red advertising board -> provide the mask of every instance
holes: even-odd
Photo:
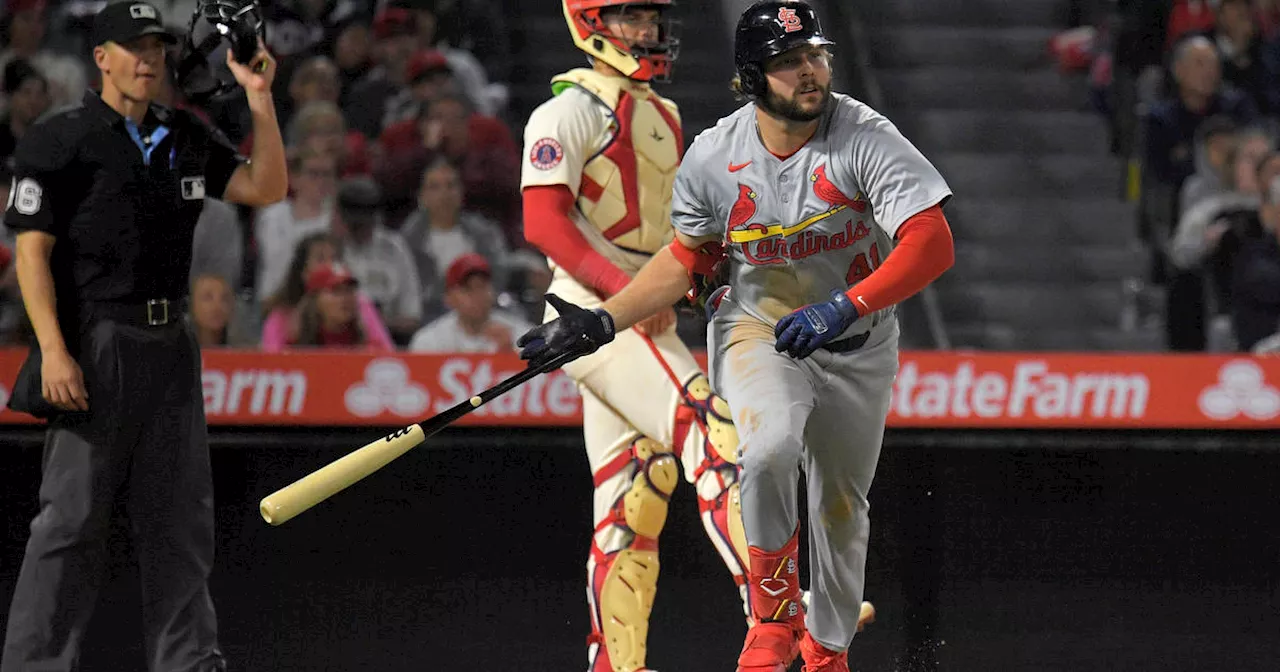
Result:
[[[1280,429],[1280,359],[1212,355],[904,352],[894,390],[890,426],[925,428],[1200,428]],[[249,351],[218,350],[205,352],[203,381],[206,410],[210,425],[397,426],[420,420],[464,400],[523,368],[513,355],[381,355],[333,352],[271,354]],[[574,383],[561,371],[538,377],[465,417],[459,424],[477,426],[573,426],[581,423],[581,401]],[[0,348],[0,395],[6,400],[26,350]],[[0,414],[0,424],[30,424],[36,419],[4,409]]]

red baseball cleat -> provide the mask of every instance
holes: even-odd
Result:
[[[800,672],[850,672],[847,657],[847,652],[833,652],[814,640],[806,630],[799,644],[800,654],[805,662]]]

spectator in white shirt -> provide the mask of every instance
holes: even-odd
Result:
[[[257,249],[257,293],[260,298],[273,297],[281,288],[294,252],[300,240],[311,234],[331,230],[334,193],[336,189],[338,169],[337,156],[312,149],[303,149],[292,157],[290,163],[290,196],[283,201],[264,207],[258,211],[255,227],[255,237]]]
[[[338,187],[335,230],[342,238],[343,257],[364,290],[377,306],[385,324],[398,343],[405,343],[422,325],[421,285],[415,263],[407,245],[399,234],[385,227],[382,222],[382,195],[377,183],[367,177],[354,177],[343,180]]]
[[[481,255],[470,253],[456,259],[446,272],[446,286],[445,301],[451,311],[432,322],[415,334],[409,346],[410,351],[444,353],[456,352],[477,353],[514,352],[516,339],[533,326],[520,318],[495,309],[495,297],[490,266]]]
[[[434,319],[446,311],[443,301],[445,270],[457,259],[466,253],[477,253],[484,257],[495,271],[493,280],[496,288],[505,289],[506,260],[508,253],[505,237],[498,224],[478,213],[463,209],[463,187],[458,169],[446,158],[440,156],[424,171],[418,196],[418,207],[401,226],[400,231],[414,258],[422,285],[422,295],[426,320]]]

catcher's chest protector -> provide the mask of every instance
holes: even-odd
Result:
[[[673,182],[685,149],[677,105],[654,93],[648,86],[624,78],[607,76],[586,68],[573,70],[553,78],[554,91],[561,92],[567,86],[577,86],[598,99],[612,111],[610,128],[613,141],[585,164],[577,205],[586,219],[612,243],[628,250],[652,255],[669,242],[673,234],[669,223]]]

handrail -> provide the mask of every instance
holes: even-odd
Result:
[[[830,18],[824,27],[828,30],[838,26],[845,27],[849,40],[840,40],[842,51],[850,55],[866,102],[879,112],[887,115],[888,105],[876,74],[870,63],[866,48],[867,42],[865,25],[856,8],[849,3],[838,0],[821,0],[826,15]],[[938,349],[947,350],[952,348],[935,290],[932,286],[927,286],[920,294],[925,316],[935,345]],[[844,80],[841,72],[838,68],[834,74],[838,84],[847,87],[848,82]]]

